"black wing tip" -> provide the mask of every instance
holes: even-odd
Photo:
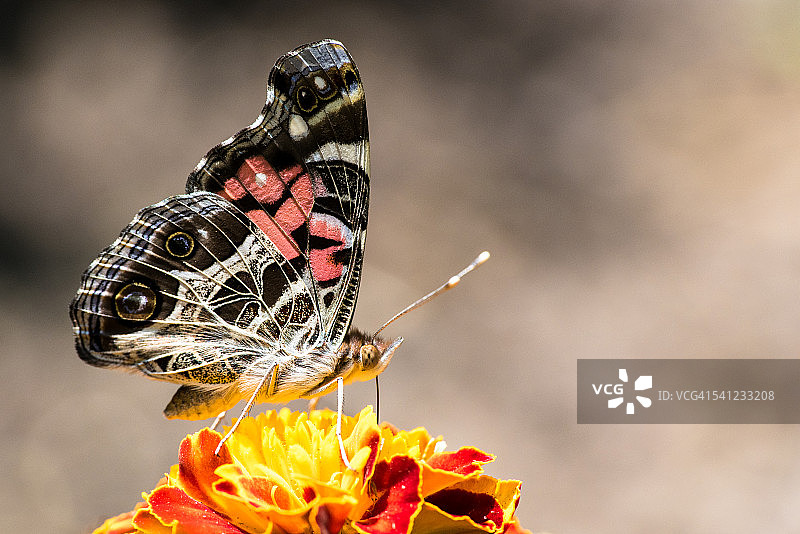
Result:
[[[282,56],[283,57],[294,55],[304,50],[312,48],[331,47],[338,47],[347,50],[344,44],[340,41],[336,39],[332,38],[324,38],[322,39],[304,44],[297,47]]]

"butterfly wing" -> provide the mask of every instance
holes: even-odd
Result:
[[[209,152],[188,179],[186,192],[209,191],[228,199],[258,225],[284,256],[303,276],[308,291],[318,308],[321,327],[314,345],[336,349],[341,344],[350,324],[358,292],[366,233],[369,193],[369,140],[364,92],[355,64],[342,44],[332,40],[325,40],[296,49],[280,58],[270,74],[265,107],[256,121]]]
[[[216,195],[205,192],[172,197],[141,210],[116,241],[102,252],[87,269],[71,308],[78,352],[82,359],[96,366],[127,366],[152,377],[186,384],[220,386],[234,382],[243,371],[266,351],[280,347],[300,345],[319,328],[314,307],[301,276],[255,225],[228,202]]]
[[[142,210],[114,243],[102,252],[87,270],[70,309],[80,358],[97,366],[124,366],[154,377],[183,384],[167,409],[168,416],[198,418],[211,416],[235,403],[242,395],[241,378],[245,372],[263,374],[281,363],[281,374],[273,385],[290,398],[299,396],[330,374],[332,361],[314,362],[314,355],[335,353],[349,327],[358,290],[368,210],[368,133],[363,89],[355,66],[341,43],[325,40],[298,49],[280,58],[270,74],[264,111],[252,125],[210,150],[187,180],[187,194],[170,198]],[[306,383],[292,384],[295,376],[303,376]],[[292,372],[292,365],[304,367],[302,372]],[[309,354],[304,363],[297,358]]]

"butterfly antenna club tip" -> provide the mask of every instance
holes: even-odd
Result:
[[[465,268],[460,272],[449,279],[449,280],[441,290],[443,291],[452,288],[460,282],[462,277],[482,264],[490,258],[490,253],[487,251],[483,251]]]
[[[461,278],[476,268],[489,259],[490,255],[489,251],[483,251],[466,267],[457,274],[453,276],[444,284],[419,299],[408,306],[385,323],[375,332],[374,336],[376,336],[390,324],[407,313],[419,307],[440,294],[456,286],[461,280]]]

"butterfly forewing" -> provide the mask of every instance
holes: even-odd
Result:
[[[257,121],[208,153],[187,180],[187,192],[202,190],[216,193],[229,200],[252,219],[291,264],[300,271],[318,311],[321,327],[318,342],[334,348],[340,344],[350,323],[358,290],[365,238],[369,191],[368,134],[364,93],[356,67],[344,47],[336,41],[323,41],[294,50],[279,59],[269,78],[266,104]]]

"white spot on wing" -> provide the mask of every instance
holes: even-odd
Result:
[[[363,142],[347,144],[331,142],[322,146],[316,151],[309,156],[309,160],[313,161],[338,160],[342,160],[355,165],[361,165],[361,161]]]
[[[289,122],[289,134],[293,139],[297,139],[305,137],[308,133],[308,126],[305,120],[299,115],[293,114]]]
[[[324,91],[327,87],[327,83],[321,76],[317,76],[314,78],[314,82],[317,87],[320,91]]]
[[[267,182],[267,178],[265,174],[263,173],[256,173],[255,176],[255,180],[258,185],[263,187]]]

